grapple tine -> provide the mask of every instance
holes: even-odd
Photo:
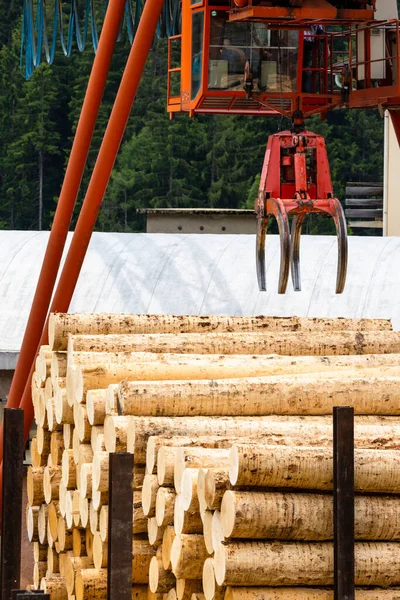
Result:
[[[290,229],[288,217],[284,204],[281,199],[270,199],[267,203],[267,215],[272,214],[275,216],[278,226],[280,238],[280,267],[278,289],[278,294],[283,294],[286,292],[290,269],[290,249],[291,245],[290,240]]]
[[[348,243],[346,222],[342,206],[340,202],[336,197],[332,201],[335,211],[333,216],[335,223],[338,241],[338,263],[337,270],[336,293],[339,294],[343,292],[346,280],[348,259]]]
[[[266,280],[265,257],[265,248],[266,232],[268,221],[266,217],[262,216],[257,216],[256,254],[256,259],[257,275],[259,290],[262,291],[266,291]]]
[[[292,280],[294,291],[301,291],[300,259],[300,245],[303,222],[305,217],[305,213],[301,213],[293,216],[291,232],[291,272]]]

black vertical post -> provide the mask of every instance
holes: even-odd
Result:
[[[354,600],[355,596],[354,585],[354,454],[354,409],[350,407],[333,407],[333,441],[334,463],[334,600]]]
[[[20,587],[21,537],[22,505],[23,468],[24,446],[24,411],[20,409],[6,409],[4,411],[3,464],[2,497],[2,524],[1,547],[1,600],[11,600],[12,590]]]
[[[109,499],[108,522],[108,539],[107,600],[132,600],[132,539],[133,517],[133,454],[127,453],[111,453],[109,457]]]

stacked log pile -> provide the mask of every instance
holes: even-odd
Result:
[[[31,446],[32,464],[28,473],[27,530],[34,547],[33,586],[51,594],[52,600],[103,600],[107,592],[108,463],[110,452],[131,452],[134,456],[132,555],[132,598],[142,600],[332,600],[333,592],[332,407],[347,404],[355,408],[356,566],[357,600],[394,600],[400,598],[400,402],[400,333],[392,331],[389,321],[378,320],[145,316],[141,315],[51,315],[48,345],[40,349],[31,386],[38,433]]]

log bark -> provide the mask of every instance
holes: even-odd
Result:
[[[202,576],[203,565],[208,555],[204,542],[203,535],[181,535],[174,538],[171,550],[171,559],[172,571],[177,579],[200,579]]]
[[[59,485],[61,481],[61,466],[45,466],[43,472],[43,488],[45,501],[48,505],[52,500],[59,500]]]
[[[57,527],[58,519],[60,515],[59,502],[53,500],[48,506],[48,514],[47,514],[50,532],[52,537],[53,541],[57,541]]]
[[[69,335],[80,335],[84,334],[99,335],[121,334],[126,332],[133,333],[167,332],[172,333],[180,333],[212,331],[273,331],[324,330],[328,331],[343,330],[369,331],[374,330],[391,330],[392,326],[390,320],[375,319],[333,319],[286,317],[276,317],[260,316],[256,317],[208,316],[139,315],[126,315],[104,314],[99,315],[52,313],[49,318],[49,350],[66,350]]]
[[[157,473],[158,479],[160,486],[174,486],[174,475],[175,459],[178,449],[179,448],[173,447],[169,447],[161,447],[158,453],[157,464]]]
[[[222,503],[221,514],[223,535],[228,538],[269,539],[321,541],[333,539],[333,500],[331,495],[292,493],[258,492],[242,492],[233,490],[225,493]],[[355,497],[355,538],[359,540],[400,540],[400,502],[397,497],[373,496],[364,496],[360,495]]]
[[[215,577],[218,584],[249,586],[255,585],[280,586],[296,586],[301,585],[324,586],[333,584],[333,544],[329,542],[298,543],[260,542],[233,542],[229,544],[220,544],[216,552],[214,560]],[[386,587],[399,584],[400,576],[396,565],[400,555],[400,545],[395,543],[377,542],[358,542],[355,546],[355,583],[359,586],[379,586]]]
[[[328,377],[324,374],[302,374],[295,377],[288,375],[252,378],[228,379],[223,380],[183,381],[121,382],[119,392],[121,411],[124,415],[149,416],[237,416],[290,415],[326,415],[331,414],[333,407],[339,403],[354,407],[355,413],[362,415],[397,415],[400,401],[400,371],[396,368],[388,368],[386,374],[380,369],[377,373],[372,370],[334,372]]]
[[[79,490],[82,497],[87,498],[92,498],[92,463],[83,463],[80,468],[80,472],[79,479],[80,483]]]
[[[92,480],[93,490],[97,491],[104,492],[108,491],[109,483],[109,453],[104,451],[98,451],[93,454]]]
[[[39,454],[43,455],[47,457],[50,452],[50,444],[51,434],[48,430],[38,425],[37,428],[37,447]]]
[[[147,533],[147,518],[144,514],[142,505],[141,492],[140,490],[136,490],[133,494],[133,534]]]
[[[61,465],[62,456],[64,449],[64,443],[63,434],[60,430],[55,432],[51,433],[50,446],[50,450],[52,461],[53,466]]]
[[[54,387],[57,378],[65,378],[67,370],[67,356],[65,352],[52,352],[51,361],[50,374],[52,381]]]
[[[76,466],[73,454],[73,450],[69,449],[64,450],[62,458],[62,482],[67,490],[75,489],[77,484],[76,475]]]
[[[229,470],[231,484],[237,486],[268,487],[286,487],[319,490],[331,490],[333,486],[333,461],[331,449],[327,448],[294,447],[282,446],[256,446],[249,444],[237,444],[232,447],[230,454],[230,465]],[[355,490],[361,492],[397,493],[400,488],[400,457],[398,452],[393,450],[355,449]]]

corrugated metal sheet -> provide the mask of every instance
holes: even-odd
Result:
[[[263,314],[276,315],[370,317],[392,318],[395,327],[400,330],[400,238],[350,238],[348,282],[344,294],[337,296],[334,292],[336,272],[336,239],[331,237],[304,236],[302,244],[302,292],[294,293],[289,284],[288,293],[283,297],[276,293],[279,263],[278,239],[272,236],[267,239],[268,293],[258,292],[255,270],[255,236],[237,235],[110,234],[96,233],[92,239],[71,308],[73,312],[109,312],[252,315]],[[1,231],[0,239],[0,351],[18,351],[23,334],[48,237],[48,232],[13,232]]]

